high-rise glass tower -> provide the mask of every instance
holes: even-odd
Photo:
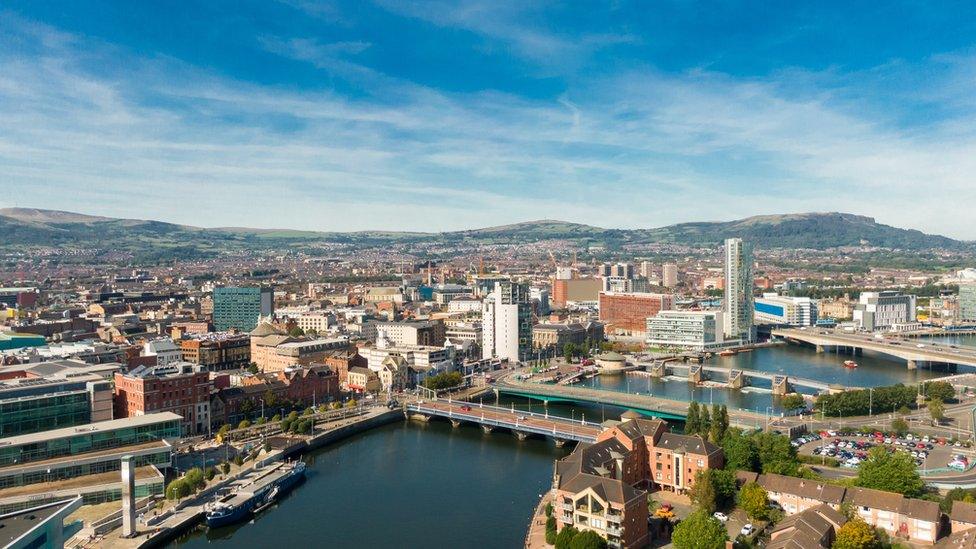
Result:
[[[725,281],[723,309],[725,320],[724,326],[726,339],[739,339],[746,343],[755,340],[754,315],[752,256],[752,247],[738,238],[725,239]]]

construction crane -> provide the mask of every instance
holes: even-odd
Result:
[[[553,266],[554,271],[558,271],[559,266],[557,261],[552,251],[551,250],[547,250]]]

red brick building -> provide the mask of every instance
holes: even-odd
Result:
[[[183,417],[183,431],[185,435],[208,433],[210,421],[210,394],[211,384],[208,372],[197,365],[184,362],[176,362],[166,366],[140,366],[126,373],[117,372],[114,377],[115,383],[114,405],[116,418],[130,417],[161,412],[173,412]]]
[[[581,444],[568,456],[556,462],[552,490],[554,513],[558,530],[571,525],[582,530],[591,530],[607,540],[610,547],[637,548],[646,546],[649,540],[648,525],[647,491],[661,489],[682,493],[690,489],[698,472],[712,468],[720,468],[725,464],[722,449],[699,437],[669,433],[663,421],[642,419],[634,411],[623,414],[621,423],[603,432],[594,444]]]
[[[367,359],[359,354],[357,348],[352,348],[348,350],[338,351],[333,353],[324,359],[323,363],[331,368],[338,376],[340,384],[345,383],[348,377],[348,373],[351,368],[358,367],[367,367],[368,363]]]
[[[672,309],[675,305],[673,296],[665,294],[609,292],[599,292],[599,320],[607,324],[607,334],[624,333],[630,335],[643,335],[646,330],[646,318],[655,316],[662,310]]]

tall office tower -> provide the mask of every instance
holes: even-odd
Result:
[[[233,328],[248,332],[254,330],[260,317],[270,316],[274,313],[273,292],[272,288],[252,287],[220,287],[213,290],[213,323],[216,331],[225,331]]]
[[[678,266],[673,263],[665,263],[662,268],[662,285],[668,288],[673,288],[677,286],[678,282]]]
[[[753,287],[752,257],[752,247],[738,238],[732,238],[725,241],[725,292],[723,306],[723,310],[725,317],[725,334],[727,339],[739,339],[746,343],[755,340]]]
[[[641,261],[639,267],[639,273],[641,277],[648,278],[652,278],[653,272],[653,264],[649,261]]]
[[[976,322],[976,283],[970,282],[960,284],[958,297],[959,313],[960,320],[965,323]]]
[[[492,292],[485,297],[482,306],[482,357],[506,359],[512,361],[525,360],[530,356],[532,345],[532,317],[529,285],[506,281],[497,281]]]

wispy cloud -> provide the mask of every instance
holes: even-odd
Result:
[[[916,88],[918,97],[938,97],[955,115],[919,126],[903,126],[898,112],[883,113],[846,74],[786,71],[762,78],[737,78],[709,70],[669,73],[638,67],[601,79],[581,78],[556,99],[531,99],[497,91],[447,92],[382,73],[359,59],[374,46],[366,41],[335,41],[266,35],[256,38],[265,50],[356,82],[370,91],[362,96],[262,85],[227,77],[165,57],[137,57],[103,44],[9,15],[0,19],[0,34],[32,44],[31,51],[0,47],[0,185],[8,202],[110,215],[156,217],[196,225],[244,225],[347,230],[381,228],[427,230],[467,228],[543,217],[563,218],[605,226],[648,227],[689,220],[728,219],[752,214],[838,209],[873,215],[884,222],[976,239],[969,206],[976,198],[976,126],[971,124],[976,111],[964,83],[974,62],[963,52],[950,63],[936,60],[925,66],[936,72]],[[519,46],[539,52],[564,46],[560,37],[538,31],[538,39],[525,38],[518,29],[506,31]],[[97,71],[98,61],[125,55],[126,72]],[[476,7],[463,20],[493,19]]]

